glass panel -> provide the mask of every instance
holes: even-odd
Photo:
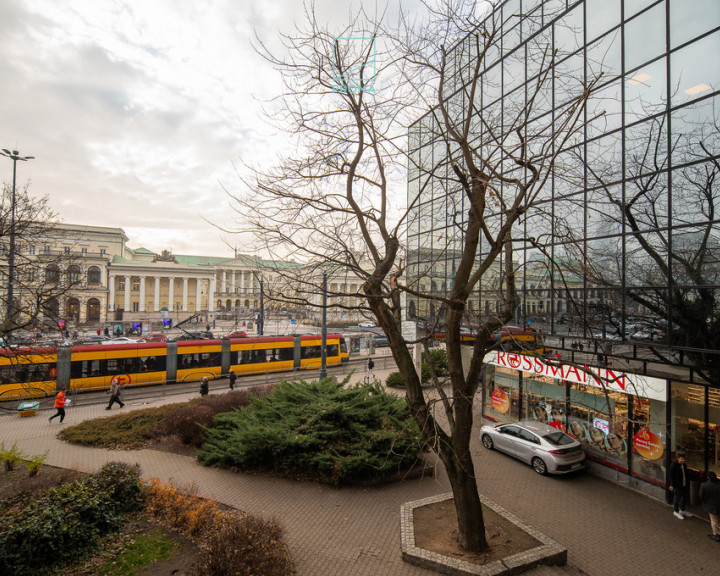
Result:
[[[485,371],[484,380],[487,384],[484,387],[484,414],[488,417],[499,422],[514,422],[520,420],[519,409],[519,388],[517,372],[505,368],[493,366],[487,366]]]
[[[661,401],[638,398],[634,398],[633,412],[634,418],[632,443],[633,447],[631,456],[632,460],[632,474],[658,485],[665,485],[666,475],[664,464],[664,456],[666,449],[665,403]]]
[[[625,125],[630,124],[638,120],[657,113],[665,109],[667,105],[666,82],[666,59],[662,58],[652,63],[636,70],[626,77],[625,88]]]
[[[665,51],[665,11],[664,6],[660,4],[643,13],[626,24],[625,29],[625,69],[630,70],[643,63],[661,56]]]
[[[628,128],[625,132],[626,139],[625,143],[626,149],[626,175],[628,179],[655,172],[660,169],[667,169],[667,129],[666,116],[662,115]]]
[[[621,88],[619,81],[598,90],[591,95],[587,105],[587,117],[590,122],[587,127],[587,138],[589,139],[614,130],[621,127],[622,123]]]
[[[621,73],[621,49],[620,34],[619,30],[607,35],[588,47],[587,52],[587,73],[588,79],[593,79],[599,77],[601,73],[605,77],[600,81],[603,83],[612,79]]]
[[[590,42],[616,26],[620,25],[621,9],[620,0],[586,0],[586,36],[587,42]]]
[[[560,55],[569,54],[574,52],[583,44],[583,7],[581,3],[554,23],[555,38],[555,48]]]
[[[704,471],[704,448],[705,422],[704,418],[705,390],[702,386],[672,382],[671,414],[671,449],[674,457],[679,453],[685,453],[688,467],[698,471]]]
[[[625,19],[628,19],[658,0],[624,0]]]
[[[720,89],[720,60],[717,56],[720,52],[720,32],[718,32],[687,46],[671,55],[671,88],[677,91],[673,94],[672,101],[674,105],[707,95],[712,91]]]
[[[671,48],[674,48],[702,34],[720,26],[720,3],[716,0],[670,0],[670,19],[671,23],[670,32]]]
[[[606,392],[599,388],[573,384],[570,393],[569,433],[581,442],[588,458],[610,464],[614,467],[623,470],[627,470],[628,448],[628,395],[615,392]]]
[[[695,161],[701,158],[720,154],[720,131],[715,127],[720,125],[720,97],[714,97],[684,107],[672,113],[672,121],[673,133],[676,143],[673,150],[673,165],[676,166]]]
[[[704,163],[692,165],[688,167],[674,170],[672,175],[673,189],[673,225],[680,226],[684,224],[705,223],[710,221],[718,207],[718,194],[716,180],[719,176],[715,163]],[[701,230],[694,232],[698,241],[702,235]],[[715,187],[714,193],[708,191]],[[712,249],[717,251],[717,245]]]
[[[611,134],[587,143],[588,175],[588,187],[594,187],[600,185],[607,185],[613,182],[619,181],[622,177],[622,155],[621,132],[616,132]]]

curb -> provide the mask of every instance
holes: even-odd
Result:
[[[437,571],[444,574],[467,576],[502,576],[522,573],[540,565],[565,565],[567,561],[567,549],[552,539],[523,522],[511,513],[482,495],[480,497],[482,504],[517,526],[543,544],[540,546],[485,565],[475,564],[462,560],[441,555],[415,546],[414,527],[414,509],[430,504],[453,499],[453,493],[446,493],[406,503],[401,506],[401,537],[402,559],[407,563]]]

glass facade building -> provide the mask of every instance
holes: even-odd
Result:
[[[497,28],[496,42],[482,57],[480,89],[469,104],[464,79],[477,61],[472,35],[456,44],[448,53],[447,101],[475,107],[479,149],[507,125],[518,110],[532,108],[529,124],[557,125],[557,111],[579,87],[595,82],[585,106],[582,131],[557,145],[555,169],[543,185],[530,211],[518,224],[513,262],[516,273],[515,324],[539,327],[550,345],[577,362],[622,367],[624,373],[659,379],[662,391],[616,390],[608,397],[587,385],[491,362],[487,369],[482,403],[485,415],[501,421],[532,417],[536,406],[543,406],[549,419],[555,410],[566,429],[603,431],[603,438],[588,442],[588,456],[617,471],[660,486],[671,458],[680,451],[686,452],[689,464],[699,475],[718,468],[718,434],[720,430],[720,336],[720,310],[720,48],[720,1],[710,0],[506,0],[487,15],[487,26]],[[463,245],[464,194],[454,179],[436,115],[431,111],[409,128],[408,205],[412,207],[408,239],[408,281],[420,293],[444,295],[452,285],[455,265]],[[502,278],[502,258],[484,275],[467,308],[469,321],[496,313]],[[443,311],[432,298],[408,297],[408,317],[425,322],[442,318]],[[544,56],[556,54],[542,88],[536,90]]]

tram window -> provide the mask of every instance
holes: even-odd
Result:
[[[277,356],[279,361],[293,361],[293,348],[279,348],[278,351],[278,356]]]
[[[302,349],[301,358],[320,358],[321,354],[320,353],[320,346],[307,346]]]
[[[327,346],[327,356],[334,356],[332,357],[338,356],[338,345],[334,344],[332,345]]]
[[[240,355],[238,351],[231,351],[230,354],[230,364],[232,365],[236,365],[239,363],[238,359]]]

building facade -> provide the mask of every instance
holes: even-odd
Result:
[[[498,3],[486,18],[487,29],[497,30],[496,43],[479,62],[472,35],[458,42],[448,53],[447,102],[476,108],[478,151],[496,141],[518,112],[530,110],[525,130],[544,124],[554,130],[558,110],[575,88],[594,85],[582,112],[583,130],[547,153],[556,154],[555,168],[516,231],[513,262],[516,273],[516,323],[540,327],[547,339],[570,359],[570,341],[613,350],[629,388],[604,390],[556,373],[523,369],[525,359],[490,359],[484,380],[483,414],[498,421],[533,417],[536,406],[587,440],[587,455],[604,469],[651,487],[664,487],[667,467],[677,453],[684,452],[697,477],[719,468],[720,379],[714,367],[720,362],[720,340],[713,336],[720,323],[720,266],[718,201],[720,188],[720,3],[711,0],[509,0]],[[408,236],[408,279],[411,286],[443,295],[453,282],[455,256],[462,248],[463,198],[453,181],[435,113],[430,112],[410,127],[408,206],[414,206]],[[486,274],[473,301],[481,316],[494,314],[498,274]],[[409,315],[428,321],[442,315],[429,299],[409,298]],[[469,103],[464,73],[480,63],[481,87]],[[539,57],[556,54],[540,90]],[[599,370],[594,357],[577,357],[573,360]],[[649,341],[633,341],[632,334],[650,334]]]

